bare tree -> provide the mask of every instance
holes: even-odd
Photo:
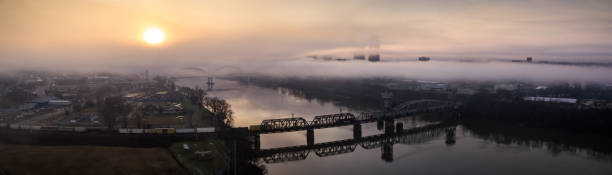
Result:
[[[216,122],[227,125],[227,126],[231,126],[233,122],[233,112],[231,109],[231,105],[226,102],[225,100],[217,98],[218,97],[205,97],[203,101],[203,106],[213,114],[213,120]]]
[[[144,126],[142,126],[144,118],[144,114],[143,109],[139,104],[137,107],[133,108],[132,116],[133,116],[136,122],[137,128],[141,128]]]
[[[119,97],[107,97],[106,99],[105,97],[101,110],[99,107],[99,112],[102,113],[103,118],[109,129],[113,129],[115,125],[117,119],[120,115],[124,114],[128,111],[128,107],[124,104],[123,105],[123,100]]]

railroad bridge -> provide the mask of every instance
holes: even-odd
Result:
[[[359,146],[364,149],[368,149],[382,148],[382,158],[387,161],[393,161],[393,144],[406,144],[406,145],[422,143],[432,140],[446,134],[446,144],[454,144],[455,140],[455,130],[456,124],[448,123],[439,123],[426,126],[404,130],[403,128],[399,128],[394,132],[386,132],[383,134],[369,136],[323,143],[286,147],[266,149],[260,149],[256,148],[256,157],[260,158],[267,163],[277,163],[282,162],[303,160],[307,158],[310,153],[313,152],[319,157],[332,156],[354,152],[357,147]]]
[[[334,127],[340,126],[353,125],[360,128],[359,124],[366,122],[373,122],[379,120],[390,119],[427,113],[447,111],[455,109],[456,104],[451,102],[438,100],[425,99],[423,100],[407,101],[396,106],[390,111],[381,112],[363,113],[356,115],[349,113],[343,113],[317,116],[316,115],[312,121],[308,121],[302,117],[292,118],[271,119],[263,120],[261,125],[252,125],[249,129],[252,134],[260,134],[284,132],[306,130],[310,131],[314,129]]]

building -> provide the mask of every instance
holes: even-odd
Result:
[[[498,84],[494,86],[494,90],[496,91],[498,90],[513,91],[518,89],[519,87],[519,85],[517,84]]]
[[[526,60],[528,62],[532,62],[533,60],[533,58],[531,57],[527,57]]]
[[[423,57],[418,57],[418,61],[429,61],[432,59],[429,57],[421,56]]]
[[[435,91],[440,92],[445,91],[449,89],[449,85],[447,83],[430,81],[425,81],[419,80],[415,81],[409,80],[403,80],[395,82],[387,84],[386,83],[386,87],[393,90],[403,90],[424,91]]]
[[[20,105],[18,108],[19,110],[24,111],[31,110],[37,107],[37,104],[35,103],[25,103],[27,104]]]
[[[162,109],[162,114],[170,114],[168,115],[175,114],[181,114],[183,111],[182,107],[178,106],[163,106]]]
[[[467,95],[475,95],[477,92],[477,90],[469,88],[460,88],[456,90],[457,95],[458,94]]]
[[[64,106],[66,106],[71,105],[71,101],[65,100],[50,100],[48,103],[50,104],[48,105]]]
[[[575,104],[577,103],[577,99],[571,98],[561,98],[543,97],[524,97],[523,100],[528,101],[544,102],[561,103],[568,103]]]
[[[357,54],[353,56],[353,59],[356,60],[365,60],[365,55],[359,54]]]
[[[334,60],[339,61],[348,61],[348,59],[342,58],[337,58]]]
[[[378,54],[370,54],[368,57],[368,61],[372,62],[376,62],[380,61],[380,54],[376,53]]]
[[[546,86],[538,86],[534,89],[537,90],[545,90],[549,88]]]
[[[438,91],[438,92],[442,91],[446,91],[448,88],[448,84],[446,83],[437,82],[429,81],[417,81],[419,89],[425,91]]]

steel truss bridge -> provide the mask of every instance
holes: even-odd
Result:
[[[403,130],[403,132],[388,134],[382,134],[350,139],[307,145],[286,147],[266,149],[261,149],[256,151],[256,156],[267,163],[278,163],[282,162],[303,160],[307,158],[310,153],[313,152],[319,157],[331,156],[354,152],[357,146],[360,146],[364,149],[370,149],[379,148],[385,145],[401,144],[405,144],[407,145],[427,142],[450,132],[454,132],[456,124],[440,123],[411,129]]]
[[[355,115],[351,113],[342,113],[326,115],[316,116],[312,121],[308,121],[301,117],[293,118],[269,119],[262,121],[261,125],[257,125],[251,126],[250,132],[254,134],[259,134],[283,132],[306,130],[333,127],[342,126],[366,122],[372,122],[381,119],[391,119],[399,117],[403,117],[413,115],[451,110],[455,108],[456,104],[448,101],[432,100],[429,99],[425,100],[418,100],[405,102],[394,107],[392,111],[388,112],[384,112],[362,113],[358,115]]]

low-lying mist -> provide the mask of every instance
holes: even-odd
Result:
[[[612,67],[558,65],[503,62],[494,61],[484,62],[434,61],[421,62],[417,61],[407,61],[401,62],[397,61],[379,62],[355,61],[320,61],[305,59],[296,60],[276,61],[270,60],[219,62],[210,62],[203,64],[179,64],[149,65],[127,64],[118,66],[78,69],[56,69],[49,67],[42,69],[34,69],[34,71],[49,71],[63,73],[69,73],[74,72],[81,73],[112,72],[126,74],[142,73],[147,69],[152,75],[173,76],[209,76],[218,77],[236,75],[287,77],[317,77],[360,78],[385,77],[421,80],[446,81],[464,80],[469,81],[525,81],[542,83],[559,82],[569,82],[612,83]],[[10,71],[4,70],[0,72],[5,73]],[[11,72],[19,69],[12,68]]]
[[[540,64],[520,63],[498,62],[462,62],[448,61],[410,62],[382,62],[348,61],[342,62],[326,61],[296,60],[292,61],[264,62],[250,63],[227,64],[222,66],[197,66],[203,70],[205,70],[200,73],[218,76],[229,74],[237,74],[284,77],[294,76],[301,77],[337,77],[346,78],[391,77],[411,79],[443,81],[461,80],[472,81],[500,81],[511,80],[537,82],[553,82],[564,81],[579,82],[608,83],[612,82],[612,68],[591,66],[573,66]],[[198,71],[182,69],[182,73],[189,72],[193,73]]]

